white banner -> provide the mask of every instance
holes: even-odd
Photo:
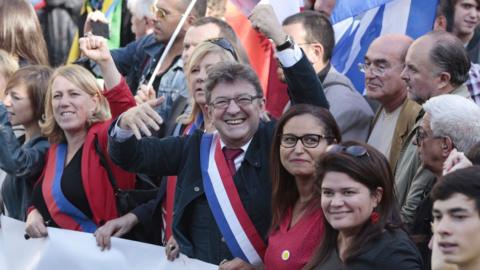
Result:
[[[217,270],[218,266],[210,264],[181,255],[173,262],[167,261],[163,247],[117,238],[112,238],[112,246],[110,250],[101,251],[97,245],[92,234],[53,228],[48,228],[48,237],[40,239],[33,239],[25,240],[25,223],[6,217],[1,215],[0,222],[0,270],[6,269],[11,270],[90,270],[94,269],[133,270],[199,270]]]

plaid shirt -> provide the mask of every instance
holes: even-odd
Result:
[[[471,67],[469,71],[469,77],[465,84],[469,91],[472,99],[473,99],[476,104],[480,106],[480,65],[472,63]]]

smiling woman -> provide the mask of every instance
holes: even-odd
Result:
[[[324,238],[316,255],[305,269],[326,269],[330,270],[349,269],[422,269],[422,260],[418,251],[407,235],[400,227],[399,214],[395,205],[394,180],[387,160],[382,154],[369,145],[353,142],[347,142],[331,147],[320,160],[317,168],[318,186],[321,191],[321,204],[326,221]]]
[[[264,259],[265,269],[301,269],[309,260],[323,237],[323,225],[324,221],[322,211],[320,207],[320,194],[315,188],[315,165],[330,144],[340,142],[341,138],[340,131],[332,115],[326,110],[318,107],[307,105],[294,105],[279,119],[272,145],[271,164],[272,186],[272,209],[273,215],[268,244]]]
[[[42,131],[52,144],[48,152],[43,172],[33,191],[32,200],[33,205],[30,209],[26,223],[26,233],[32,237],[43,237],[48,233],[45,225],[93,233],[97,227],[118,216],[115,197],[105,165],[101,160],[100,152],[106,153],[107,131],[113,117],[118,117],[122,112],[135,105],[134,99],[124,80],[117,71],[107,47],[106,40],[101,37],[89,36],[80,40],[80,47],[85,55],[99,64],[105,79],[105,87],[104,91],[97,83],[95,77],[84,68],[74,65],[63,66],[56,69],[51,77],[46,95],[45,110],[45,121],[41,124]],[[117,181],[118,187],[122,189],[134,188],[135,176],[113,165],[107,155],[105,163],[110,167],[110,172]]]

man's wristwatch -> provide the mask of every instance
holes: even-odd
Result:
[[[288,34],[285,42],[277,46],[276,47],[276,51],[282,51],[289,48],[294,48],[294,42],[290,36]]]

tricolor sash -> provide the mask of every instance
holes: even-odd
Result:
[[[262,265],[262,259],[265,252],[266,246],[262,238],[247,213],[241,201],[225,158],[221,149],[219,137],[214,134],[204,133],[201,140],[200,155],[201,169],[205,193],[213,215],[229,249],[234,257],[237,257],[254,265]]]
[[[174,209],[174,204],[175,192],[176,188],[177,176],[168,176],[167,179],[166,198],[164,202],[165,228],[165,243],[168,241],[172,234],[172,229]],[[194,133],[198,129],[202,126],[204,121],[203,114],[199,113],[196,118],[194,122],[187,126],[183,132],[183,135],[190,135]]]
[[[49,155],[42,185],[42,192],[49,212],[52,218],[59,227],[67,229],[93,233],[97,228],[96,224],[91,220],[80,210],[69,201],[68,200],[63,193],[61,187],[61,180],[63,173],[67,151],[67,144],[52,144]]]

